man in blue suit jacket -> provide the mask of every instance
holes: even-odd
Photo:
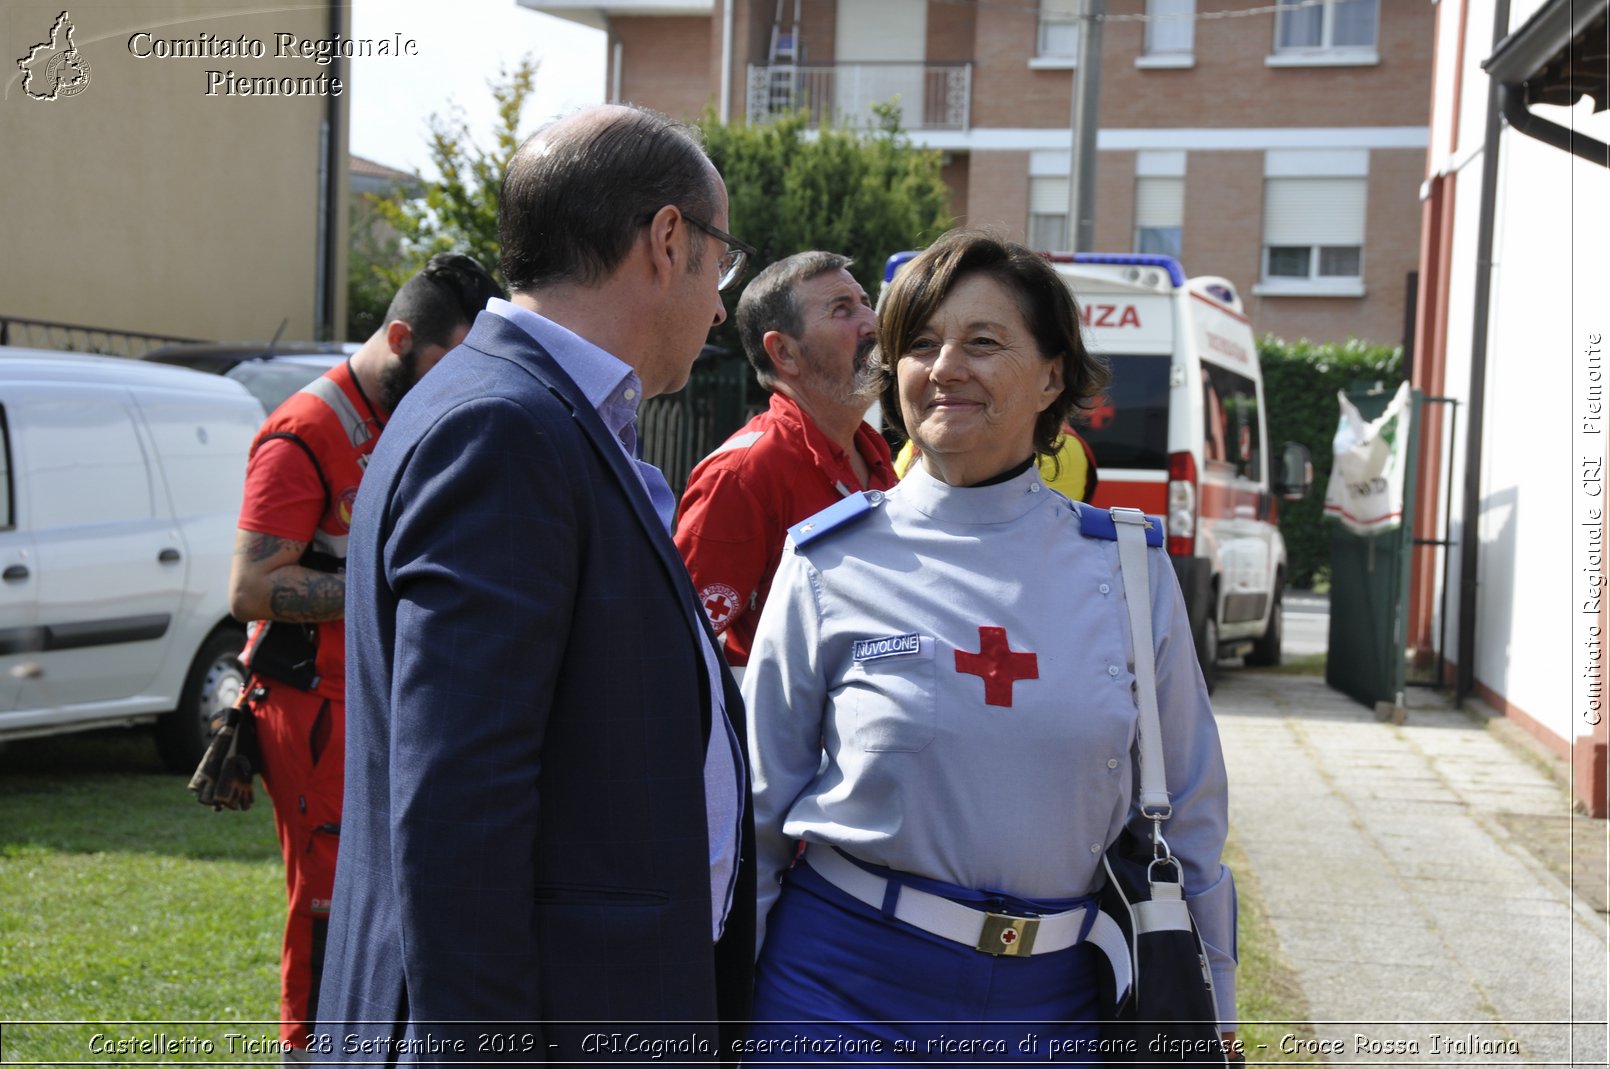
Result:
[[[499,211],[504,271],[514,299],[491,301],[468,335],[399,406],[369,464],[355,507],[348,561],[348,730],[345,811],[314,1061],[324,1063],[598,1060],[618,1063],[733,1058],[731,1023],[748,1018],[755,888],[740,701],[667,530],[675,503],[662,475],[632,457],[639,400],[682,388],[710,327],[724,317],[718,289],[738,276],[747,247],[726,235],[727,197],[721,178],[688,128],[642,109],[611,106],[586,110],[538,131],[509,164]]]

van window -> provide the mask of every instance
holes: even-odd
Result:
[[[79,394],[68,399],[27,401],[14,410],[13,432],[26,439],[29,462],[29,525],[36,530],[55,527],[153,518],[152,490],[144,450],[127,407],[116,398]]]
[[[1172,359],[1169,355],[1107,355],[1112,377],[1106,394],[1088,414],[1083,425],[1075,424],[1091,446],[1099,471],[1110,468],[1166,470],[1168,465],[1168,417],[1169,381]]]
[[[1203,396],[1204,431],[1204,473],[1255,480],[1262,479],[1260,424],[1255,380],[1231,370],[1204,362],[1201,367]]]
[[[10,435],[7,425],[5,406],[0,405],[0,530],[8,530],[14,526],[14,490],[12,474],[13,467],[11,458],[12,454]]]

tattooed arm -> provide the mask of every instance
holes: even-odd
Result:
[[[307,547],[307,543],[238,528],[229,586],[231,615],[242,621],[267,620],[308,623],[339,619],[344,615],[345,576],[315,571],[301,566],[298,562]]]

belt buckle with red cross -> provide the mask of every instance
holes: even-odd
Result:
[[[1019,917],[995,913],[986,913],[982,931],[975,948],[979,951],[997,956],[1026,956],[1031,954],[1039,923],[1039,918]]]

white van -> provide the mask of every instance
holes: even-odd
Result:
[[[236,657],[243,645],[244,629],[227,614],[227,582],[249,446],[264,416],[260,404],[242,385],[226,378],[132,360],[0,347],[0,741],[119,725],[154,723],[159,753],[173,771],[192,771],[204,747],[206,718],[219,706],[233,703],[244,681]]]
[[[1215,276],[1188,278],[1177,261],[1167,256],[1080,253],[1049,257],[1078,299],[1088,346],[1108,359],[1113,378],[1105,399],[1080,429],[1098,460],[1099,484],[1092,504],[1133,506],[1165,518],[1166,543],[1189,608],[1199,659],[1211,687],[1220,658],[1244,653],[1247,664],[1278,664],[1281,656],[1286,547],[1278,526],[1278,500],[1304,498],[1313,479],[1307,447],[1287,442],[1277,457],[1270,458],[1262,374],[1254,335],[1232,282]]]

